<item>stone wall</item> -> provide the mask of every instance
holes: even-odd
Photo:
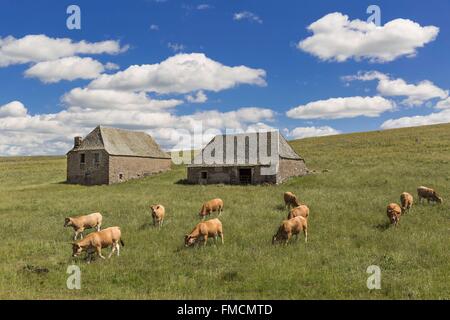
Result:
[[[280,158],[279,169],[279,173],[277,177],[277,183],[281,183],[285,181],[287,178],[297,176],[302,176],[307,174],[307,168],[305,163],[304,160],[281,159]]]
[[[188,183],[199,184],[217,184],[221,183],[228,184],[239,184],[239,169],[243,169],[250,168],[252,171],[252,184],[271,183],[276,183],[276,175],[261,175],[261,166],[225,166],[221,167],[187,167],[187,179]],[[201,172],[207,172],[207,180],[201,178]]]
[[[90,185],[108,184],[109,182],[108,178],[109,156],[104,150],[91,150],[87,151],[83,151],[69,152],[67,156],[67,183]],[[99,154],[99,161],[97,164],[94,160],[95,158],[94,154]],[[81,164],[81,154],[85,154],[85,162]]]
[[[157,173],[166,171],[171,168],[171,159],[162,159],[138,157],[120,156],[110,156],[109,163],[109,182],[110,184],[122,182],[127,180],[140,178],[151,175]]]

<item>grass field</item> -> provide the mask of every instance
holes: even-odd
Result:
[[[185,178],[186,169],[180,165],[167,173],[118,185],[89,187],[65,184],[65,157],[0,158],[0,298],[83,299],[99,298],[112,299],[347,299],[450,299],[450,124],[385,131],[305,139],[292,142],[293,147],[306,159],[308,168],[317,172],[306,177],[294,178],[279,186],[199,186],[176,184],[178,180]],[[100,211],[104,218],[103,227],[120,225],[125,243],[120,256],[106,261],[97,260],[89,265],[71,256],[72,229],[63,229],[64,217]],[[226,202],[223,218],[225,244],[216,246],[212,243],[204,248],[183,248],[183,237],[199,220],[197,214],[202,201],[218,196]],[[311,208],[309,222],[309,242],[305,244],[302,237],[287,247],[271,245],[271,238],[286,213],[282,205],[282,193],[290,190]],[[415,196],[419,184],[436,188],[444,199],[443,205],[415,204],[411,213],[403,217],[396,229],[387,225],[386,204],[399,201],[400,192],[408,191]],[[161,231],[150,227],[149,203],[163,203],[166,207],[166,223]],[[66,268],[72,264],[80,265],[82,290],[69,290],[66,286]],[[381,290],[367,290],[368,265],[379,265],[382,271]]]

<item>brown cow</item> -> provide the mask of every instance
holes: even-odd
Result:
[[[155,205],[153,205],[149,208],[151,208],[151,213],[153,221],[153,225],[156,227],[157,225],[160,229],[162,226],[164,221],[165,213],[165,209],[163,205],[159,204]]]
[[[387,215],[392,225],[393,223],[396,227],[398,225],[402,211],[400,206],[398,204],[394,203],[390,203],[387,207]]]
[[[305,205],[300,205],[300,206],[293,208],[289,211],[287,219],[291,219],[298,216],[301,216],[305,218],[308,218],[309,214],[309,208]]]
[[[298,240],[298,234],[303,231],[305,238],[305,242],[307,242],[308,235],[307,230],[307,219],[301,216],[298,216],[288,220],[284,220],[280,226],[277,232],[272,239],[272,245],[279,241],[284,241],[285,245],[286,245],[294,234]]]
[[[422,201],[422,199],[426,199],[429,204],[431,200],[432,201],[438,203],[442,203],[443,201],[444,200],[440,197],[438,195],[435,190],[432,189],[427,187],[421,186],[417,188],[418,197],[419,199],[419,203],[423,202]]]
[[[204,203],[201,208],[199,214],[204,220],[206,216],[211,214],[211,212],[218,212],[218,216],[220,216],[223,211],[224,205],[223,200],[222,200],[218,198],[214,199]]]
[[[293,207],[291,208],[297,207],[301,205],[296,196],[296,195],[291,192],[285,192],[284,195],[285,208],[288,208]]]
[[[80,234],[82,240],[84,235],[82,234],[84,230],[96,227],[99,232],[101,227],[102,221],[102,216],[99,212],[86,215],[74,217],[69,217],[65,219],[64,227],[72,226],[75,232],[73,240],[77,240],[78,235]]]
[[[401,208],[402,210],[402,214],[405,214],[409,212],[412,207],[413,203],[413,196],[407,192],[403,192],[400,197]]]
[[[100,231],[92,233],[88,235],[83,239],[73,243],[72,246],[73,252],[72,256],[75,257],[80,255],[84,251],[86,251],[88,255],[88,264],[92,259],[92,257],[96,252],[100,258],[105,259],[101,252],[102,248],[112,246],[112,250],[107,258],[111,258],[112,254],[116,251],[118,257],[120,253],[119,241],[122,246],[124,246],[124,243],[121,238],[121,232],[120,228],[116,226],[117,227],[110,227]]]
[[[204,221],[197,224],[190,234],[185,234],[185,246],[191,246],[201,239],[204,241],[204,247],[207,243],[208,237],[214,237],[215,243],[218,236],[220,236],[222,244],[224,243],[223,236],[222,222],[216,218],[210,220]]]

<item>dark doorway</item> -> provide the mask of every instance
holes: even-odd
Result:
[[[240,184],[251,184],[252,180],[252,171],[250,168],[247,168],[243,169],[239,169],[239,180]]]

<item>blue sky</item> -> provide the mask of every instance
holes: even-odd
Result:
[[[172,130],[192,131],[191,120],[204,121],[205,128],[241,130],[269,127],[280,129],[290,139],[319,135],[383,129],[443,122],[450,122],[450,102],[448,98],[450,61],[450,37],[449,2],[436,0],[424,1],[191,1],[160,0],[110,1],[31,1],[2,0],[0,8],[0,155],[33,154],[61,154],[69,149],[74,134],[86,134],[97,124],[102,124],[148,131],[166,148],[173,148],[177,141]],[[221,66],[217,72],[188,72],[177,70],[177,60],[158,72],[156,78],[142,79],[144,85],[123,87],[115,82],[118,74],[133,65],[148,71],[147,66],[161,63],[179,54],[189,61]],[[68,38],[75,44],[84,41],[94,44],[111,40],[117,45],[98,53],[66,52],[56,44]],[[81,30],[69,30],[66,26],[66,9],[73,3],[81,8]],[[367,6],[377,4],[381,10],[381,30],[367,29]],[[140,76],[134,70],[127,73],[126,83],[132,83]],[[130,113],[123,109],[122,97],[133,100]],[[24,45],[30,35],[40,35],[31,48]],[[151,107],[150,100],[167,102],[168,107]],[[167,75],[172,82],[184,79],[179,85],[160,83]],[[345,24],[358,21],[362,26],[356,31]],[[316,22],[321,25],[314,31],[306,28]],[[355,39],[349,39],[346,32],[356,32]],[[198,95],[204,97],[196,103],[189,102]],[[46,38],[54,39],[50,47],[46,47]],[[8,46],[14,42],[21,43],[12,49]],[[90,66],[101,68],[96,74]],[[239,66],[244,66],[246,70],[231,69]],[[309,38],[310,44],[299,45]],[[111,103],[106,97],[115,97]]]

